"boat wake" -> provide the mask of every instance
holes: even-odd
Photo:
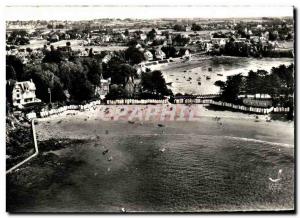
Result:
[[[224,136],[224,138],[232,139],[237,140],[247,141],[252,142],[265,143],[273,145],[285,147],[289,148],[293,148],[294,146],[293,144],[289,144],[283,143],[273,142],[261,140],[249,138],[240,137],[228,136]]]

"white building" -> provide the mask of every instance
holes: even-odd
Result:
[[[145,57],[147,61],[149,61],[153,60],[153,54],[148,50],[144,52],[144,57]]]
[[[111,78],[108,78],[107,80],[103,78],[102,74],[101,73],[100,82],[100,83],[98,87],[96,87],[95,91],[96,92],[94,93],[99,95],[101,99],[104,99],[107,94],[109,93],[109,89],[111,82]]]
[[[158,59],[162,60],[166,58],[166,55],[162,50],[158,49],[156,50],[155,51],[155,55],[156,59]]]
[[[36,98],[36,93],[35,95],[36,88],[35,84],[32,81],[16,82],[13,88],[12,95],[13,106],[16,106],[20,108],[23,108],[23,106],[29,103],[40,102],[41,102],[41,100]]]
[[[140,39],[142,40],[146,40],[147,39],[147,35],[145,34],[140,34]]]

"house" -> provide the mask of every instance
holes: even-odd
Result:
[[[179,56],[185,58],[189,59],[191,56],[189,49],[183,48],[182,47],[179,51]]]
[[[130,97],[131,96],[133,95],[135,90],[135,86],[133,78],[131,76],[127,78],[127,81],[125,81],[125,89]]]
[[[147,49],[144,53],[144,56],[147,61],[149,61],[153,60],[153,54],[148,50]]]
[[[241,99],[242,99],[244,105],[249,106],[256,107],[260,107],[267,108],[272,106],[272,97],[268,94],[258,94],[252,95],[246,94],[244,95],[239,95],[238,98]]]
[[[212,43],[206,42],[205,44],[206,52],[208,52],[212,51],[213,45]]]
[[[99,87],[98,85],[95,89],[95,93],[97,96],[98,94],[101,99],[104,99],[107,94],[109,93],[109,89],[111,82],[111,78],[108,78],[107,80],[103,78],[102,73],[100,76],[100,82]]]
[[[213,45],[217,45],[221,47],[224,47],[228,39],[226,38],[212,38],[211,40]]]
[[[189,25],[185,26],[185,31],[187,32],[191,31],[191,26],[187,26]]]
[[[147,39],[147,35],[145,34],[140,34],[139,38],[140,36],[140,40],[146,40]]]
[[[160,49],[156,49],[155,51],[155,55],[156,59],[158,59],[162,60],[166,58],[166,54]]]
[[[129,96],[133,96],[136,92],[140,91],[140,87],[141,79],[137,79],[130,76],[129,76],[125,82],[125,87],[124,87],[127,92]]]
[[[106,64],[111,60],[112,56],[112,54],[110,53],[106,55],[105,55],[102,60],[102,63],[106,63]]]
[[[16,82],[14,85],[12,93],[12,98],[13,106],[20,107],[18,108],[23,108],[23,106],[29,103],[40,102],[41,102],[41,100],[36,98],[36,93],[35,95],[36,88],[35,84],[34,84],[31,79],[30,81]]]
[[[59,36],[56,34],[54,34],[50,36],[50,42],[55,42],[59,41]]]

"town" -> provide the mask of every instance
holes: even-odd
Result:
[[[13,212],[127,212],[211,211],[257,209],[293,209],[293,149],[295,72],[294,61],[294,17],[214,18],[96,19],[77,21],[48,20],[6,21],[6,130],[7,210]],[[34,150],[32,143],[39,146],[39,150]],[[33,158],[23,163],[31,154]]]

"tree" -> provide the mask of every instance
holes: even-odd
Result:
[[[153,71],[151,72],[147,72],[142,74],[142,85],[143,91],[149,92],[153,94],[160,95],[170,95],[172,94],[171,90],[168,89],[166,85],[165,79],[164,79],[162,74],[161,71]]]
[[[173,29],[176,31],[185,31],[185,27],[182,25],[177,24],[175,25],[174,25]]]
[[[18,81],[22,81],[24,74],[24,66],[21,60],[17,57],[13,55],[8,55],[10,56],[6,56],[6,66],[9,68],[7,72],[8,73],[7,76],[8,79],[13,78],[15,77]]]
[[[201,26],[194,23],[193,22],[191,29],[193,31],[201,31],[202,30]]]
[[[110,89],[108,94],[106,95],[106,99],[110,99],[112,100],[126,98],[128,97],[128,93],[127,93],[126,89],[121,86],[113,85]]]
[[[45,55],[45,56],[42,61],[45,63],[58,63],[62,61],[63,59],[61,51],[57,49],[55,50],[53,46],[51,46],[51,50],[50,52],[46,52]]]
[[[129,48],[125,50],[125,59],[131,64],[138,64],[145,60],[145,58],[142,52],[138,51],[140,50],[134,47],[129,47]]]
[[[71,79],[71,87],[70,92],[71,96],[74,100],[82,102],[82,101],[89,100],[94,96],[94,87],[91,82],[87,79],[87,75],[83,72],[79,72],[75,74],[72,74]]]
[[[189,37],[186,37],[180,34],[179,34],[175,36],[173,40],[173,44],[181,46],[183,46],[189,43],[190,39]]]
[[[127,28],[124,33],[125,36],[129,36],[129,30]]]
[[[157,34],[155,29],[152,29],[152,30],[148,32],[147,37],[149,40],[154,40]]]
[[[48,89],[49,87],[52,91],[52,96],[51,96],[53,101],[63,101],[65,100],[65,96],[63,91],[63,87],[60,81],[59,77],[58,77],[52,72],[48,69],[44,69],[43,70],[42,65],[28,65],[26,69],[25,80],[28,80],[32,79],[35,84],[36,88],[36,94],[37,98],[38,98],[45,102],[49,102],[49,98]]]
[[[243,90],[242,77],[242,75],[240,74],[236,74],[238,75],[234,75],[227,78],[229,79],[225,82],[225,86],[221,87],[221,98],[226,101],[229,102],[235,102],[238,98],[239,93]]]
[[[172,57],[177,57],[177,51],[175,47],[173,46],[165,46],[160,49],[165,53],[167,58]]]
[[[220,89],[224,89],[225,85],[225,82],[220,80],[219,80],[215,82],[214,85],[220,87]]]

